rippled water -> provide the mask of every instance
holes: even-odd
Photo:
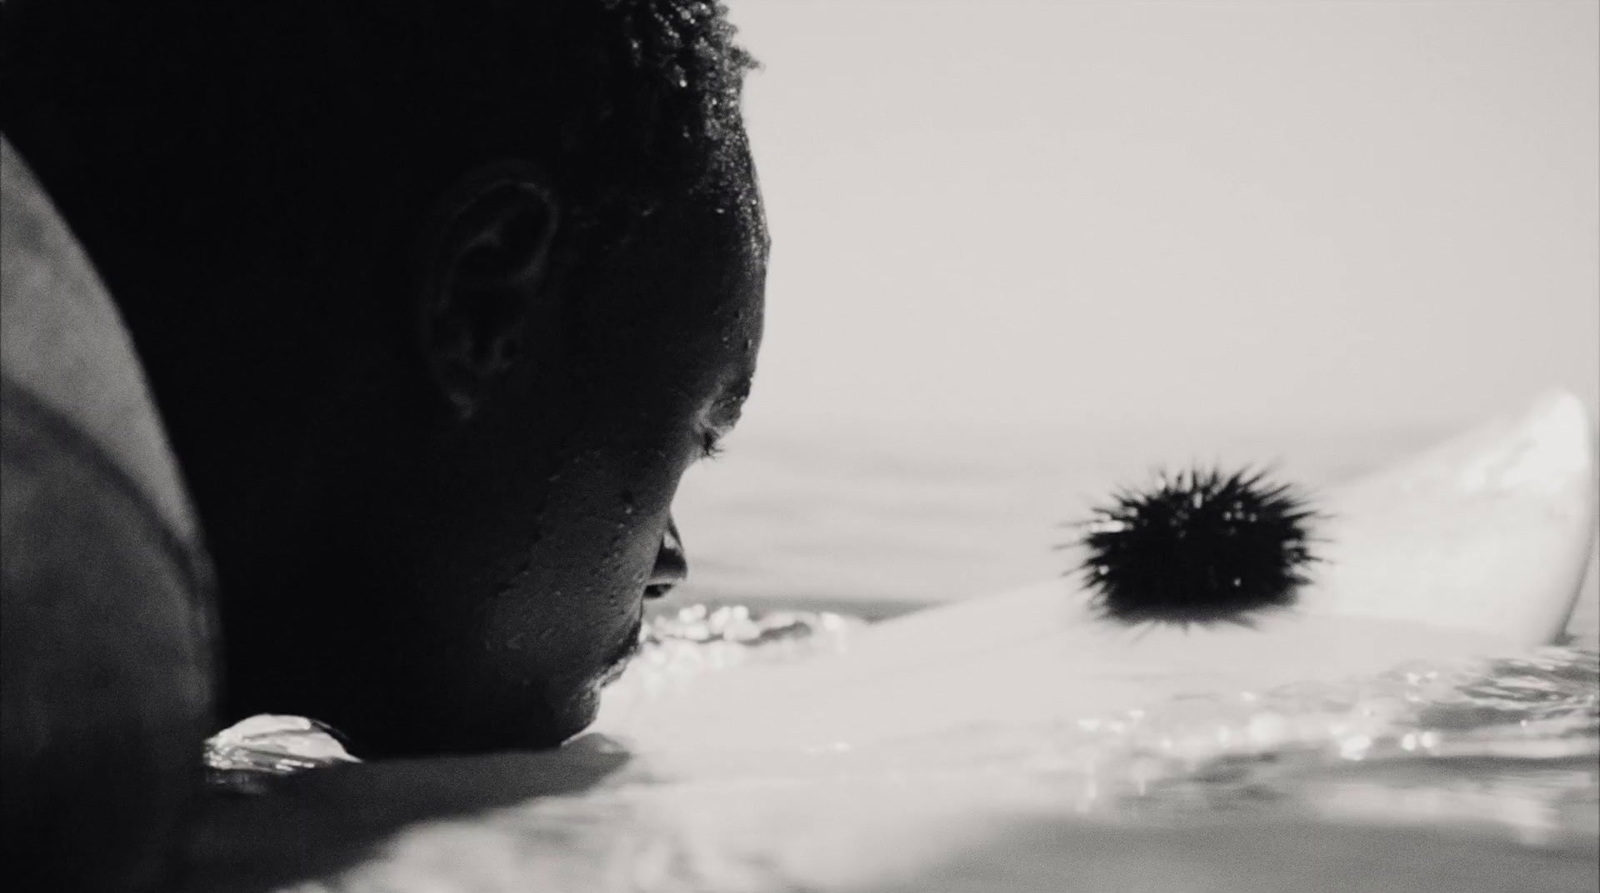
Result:
[[[1380,676],[1333,685],[1299,685],[1268,692],[1180,698],[1153,707],[1080,720],[1074,725],[989,727],[852,754],[835,769],[842,774],[881,774],[890,763],[897,774],[990,774],[997,786],[1021,782],[1030,793],[1082,810],[1141,814],[1286,806],[1351,817],[1497,823],[1522,841],[1542,843],[1595,836],[1600,810],[1600,652],[1591,647],[1550,647],[1513,659],[1399,667]],[[698,605],[652,623],[642,660],[621,682],[647,689],[681,686],[682,679],[751,661],[807,659],[808,654],[843,650],[858,622],[832,613],[780,612],[763,617],[736,606],[708,611]]]
[[[1351,828],[1450,828],[1542,852],[1588,855],[1600,834],[1600,629],[1589,592],[1564,644],[1505,659],[1401,666],[1367,679],[1173,700],[1068,723],[994,725],[812,758],[774,753],[702,766],[686,781],[645,766],[588,791],[477,819],[427,843],[396,844],[391,859],[429,859],[463,839],[518,852],[517,869],[483,889],[516,889],[556,871],[584,878],[574,889],[830,889],[799,866],[822,864],[794,847],[868,846],[871,823],[898,826],[959,804],[966,813],[1079,817],[1151,827],[1234,816],[1331,822]],[[689,481],[680,521],[698,566],[686,607],[659,607],[645,627],[642,653],[615,686],[635,698],[678,693],[711,675],[756,662],[814,660],[845,649],[864,625],[922,602],[988,591],[1054,573],[1056,525],[1117,477],[1111,469],[1143,468],[1141,454],[1012,450],[1006,463],[921,457],[896,464],[892,451],[866,447],[802,450],[791,444],[719,463]],[[336,740],[307,720],[280,717],[234,728],[213,739],[207,758],[216,786],[257,791],[267,778],[349,759]],[[1386,441],[1351,451],[1189,450],[1243,462],[1290,458],[1286,476],[1318,487],[1401,452]],[[620,859],[640,874],[622,882],[582,873]],[[863,858],[914,844],[905,836],[885,838]],[[815,840],[840,815],[852,816],[835,839]]]
[[[1080,813],[1167,817],[1195,812],[1283,809],[1346,819],[1488,825],[1525,844],[1562,846],[1595,838],[1600,812],[1600,652],[1592,647],[1549,647],[1513,659],[1399,667],[1380,676],[1333,685],[1299,685],[1268,692],[1180,698],[1147,708],[1060,724],[989,727],[836,756],[820,771],[811,763],[806,781],[896,780],[934,783],[955,778],[983,778],[997,797],[1049,803]],[[643,652],[617,685],[643,692],[681,690],[696,678],[752,662],[806,660],[848,648],[850,636],[864,621],[831,612],[778,611],[762,614],[744,606],[693,606],[656,618],[645,628]],[[213,740],[208,757],[215,783],[245,789],[261,774],[282,774],[350,759],[332,738],[306,719],[280,718],[237,727]],[[781,779],[788,773],[779,760],[770,769],[735,769],[729,777]]]

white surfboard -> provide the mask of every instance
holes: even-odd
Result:
[[[678,695],[628,702],[626,685],[609,693],[597,727],[625,745],[596,736],[552,752],[357,764],[305,775],[272,797],[215,800],[196,846],[195,889],[259,888],[269,879],[299,888],[414,890],[1058,890],[1067,877],[1075,889],[1593,889],[1592,838],[1558,849],[1510,845],[1493,830],[1464,825],[1352,823],[1289,810],[1187,813],[1181,822],[1079,814],[1075,800],[1030,772],[991,773],[988,757],[944,771],[947,746],[973,726],[1051,723],[1119,713],[1188,693],[1261,692],[1285,683],[1367,676],[1406,663],[1525,651],[1561,630],[1571,606],[1596,524],[1595,455],[1590,424],[1577,400],[1559,394],[1507,419],[1322,496],[1325,564],[1295,610],[1262,617],[1257,627],[1121,629],[1095,617],[1075,580],[1054,580],[1004,595],[936,608],[869,628],[846,653],[789,664],[747,666],[700,678]],[[336,759],[301,749],[301,759]]]
[[[635,754],[698,754],[733,751],[838,750],[992,724],[1070,721],[1136,708],[1180,695],[1261,691],[1300,681],[1331,681],[1377,673],[1407,662],[1514,653],[1549,641],[1562,630],[1573,607],[1597,525],[1596,456],[1592,425],[1580,401],[1568,394],[1550,394],[1518,416],[1502,419],[1322,496],[1321,563],[1294,609],[1260,616],[1254,626],[1121,628],[1096,616],[1078,579],[1060,578],[1006,594],[931,609],[873,627],[855,639],[846,653],[793,664],[751,666],[707,677],[675,697],[607,697],[596,730],[622,739]]]

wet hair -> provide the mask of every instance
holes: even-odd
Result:
[[[123,229],[147,226],[149,210],[185,201],[184,221],[241,228],[240,238],[270,239],[278,252],[311,252],[371,222],[359,214],[405,215],[473,164],[505,156],[531,159],[547,168],[575,224],[645,210],[669,195],[699,188],[726,143],[743,143],[738,111],[741,79],[753,60],[737,46],[722,5],[702,0],[311,0],[240,3],[211,0],[11,0],[0,39],[0,126],[31,162],[69,218]],[[229,219],[237,208],[249,208],[249,219]]]

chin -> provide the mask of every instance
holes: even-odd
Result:
[[[586,730],[597,719],[600,703],[600,685],[592,684],[575,693],[568,695],[554,712],[553,739],[547,746],[558,746]]]
[[[574,690],[562,692],[550,691],[551,713],[559,744],[585,731],[598,718],[603,690],[623,674],[636,650],[642,618],[629,632],[618,652],[606,665]]]
[[[569,689],[559,690],[553,686],[546,692],[554,725],[561,743],[585,731],[598,717],[603,689],[621,676],[638,650],[643,626],[643,606],[641,601],[638,614],[604,663],[599,669],[587,674],[582,682]]]

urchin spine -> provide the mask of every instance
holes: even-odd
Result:
[[[1249,624],[1255,612],[1294,605],[1313,561],[1311,527],[1318,515],[1297,487],[1268,481],[1264,472],[1247,469],[1230,474],[1201,468],[1159,475],[1154,485],[1142,491],[1125,488],[1114,494],[1110,503],[1094,508],[1089,519],[1077,525],[1085,531],[1078,541],[1087,555],[1077,569],[1093,593],[1092,604],[1105,618],[1130,624],[1151,621],[1186,625],[1225,622]]]

